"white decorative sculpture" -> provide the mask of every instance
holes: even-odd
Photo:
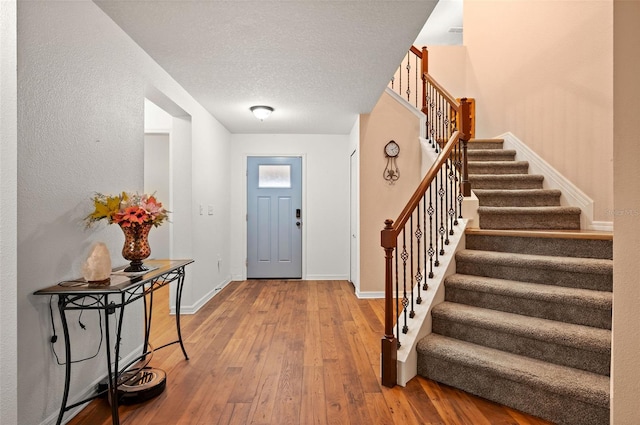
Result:
[[[82,268],[83,278],[90,283],[97,283],[108,284],[109,282],[111,271],[111,260],[109,251],[106,245],[102,242],[98,242],[93,245],[90,253]]]

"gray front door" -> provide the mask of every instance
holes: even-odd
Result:
[[[302,183],[302,159],[298,157],[248,157],[247,164],[247,236],[247,278],[302,278]]]

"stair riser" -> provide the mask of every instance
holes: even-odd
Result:
[[[570,270],[557,270],[549,268],[534,268],[523,266],[515,266],[477,262],[469,262],[464,259],[457,259],[456,264],[456,269],[457,273],[462,274],[480,276],[493,278],[560,286],[572,288],[578,288],[602,291],[612,291],[612,283],[613,279],[611,274],[604,274],[582,273]]]
[[[555,214],[551,213],[543,215],[539,214],[524,214],[512,215],[484,213],[479,211],[479,227],[483,229],[510,230],[520,229],[539,230],[580,230],[580,214],[569,213],[565,214]]]
[[[527,175],[518,175],[517,178],[510,178],[506,176],[502,177],[495,177],[491,175],[470,175],[469,179],[472,189],[504,189],[508,190],[527,189],[542,189],[543,185],[543,179]]]
[[[477,163],[470,161],[468,163],[468,170],[469,174],[490,174],[494,175],[515,174],[528,174],[528,164],[510,161],[499,162],[491,164]]]
[[[586,258],[613,259],[612,240],[565,239],[559,238],[543,238],[508,236],[480,235],[475,235],[467,234],[465,244],[467,249],[476,250],[504,252],[527,254],[557,256],[565,256]]]
[[[527,207],[550,206],[560,206],[560,194],[535,194],[527,196],[523,196],[504,194],[483,194],[483,195],[476,193],[480,206],[501,207]]]
[[[545,389],[513,381],[494,374],[487,370],[473,368],[418,352],[418,374],[430,379],[455,387],[476,395],[548,420],[561,425],[604,425],[609,424],[609,409],[593,405],[565,396],[553,393]]]
[[[432,332],[438,334],[477,344],[552,363],[579,369],[608,376],[610,371],[610,353],[600,353],[563,345],[504,332],[500,330],[483,328],[470,323],[455,322],[434,314]]]
[[[600,328],[605,329],[611,329],[611,311],[597,309],[588,305],[578,305],[532,299],[528,299],[493,293],[472,291],[446,286],[445,295],[445,300],[453,302],[528,316]]]

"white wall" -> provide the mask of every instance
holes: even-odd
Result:
[[[349,164],[351,151],[349,135],[298,135],[236,134],[231,137],[230,167],[231,197],[230,208],[232,212],[230,233],[232,266],[231,271],[234,280],[244,279],[246,272],[245,262],[246,256],[246,156],[275,156],[282,155],[303,157],[303,279],[348,279],[349,273]]]
[[[203,164],[205,155],[215,156],[213,162],[221,164],[228,151],[229,133],[91,1],[65,2],[30,1],[20,3],[18,18],[18,107],[17,220],[18,398],[18,423],[27,425],[52,422],[59,407],[64,368],[55,364],[48,341],[51,335],[47,298],[31,295],[34,291],[64,279],[77,277],[90,245],[97,240],[105,241],[110,249],[114,266],[125,262],[120,255],[123,238],[118,227],[101,225],[84,231],[83,217],[91,211],[90,198],[94,192],[115,193],[125,190],[143,191],[144,95],[150,88],[167,96],[185,116],[173,116],[173,131],[180,135],[171,149],[171,181],[173,193],[178,195],[173,204],[171,217],[175,234],[173,250],[176,256],[196,259],[196,263],[188,267],[184,304],[195,307],[220,277],[210,274],[205,253],[199,252],[203,245],[196,234],[193,199],[210,196],[213,192],[224,201],[229,199],[228,183],[210,178],[207,188],[195,183],[209,176]],[[71,315],[72,338],[75,342],[74,359],[92,354],[99,344],[97,315],[89,313],[82,316],[88,331],[78,330],[77,316]],[[102,353],[96,359],[73,366],[71,400],[76,399],[104,373],[104,359]],[[140,308],[132,308],[126,320],[122,348],[124,356],[141,343]],[[197,233],[227,232],[227,213],[219,215],[220,222],[199,223]],[[223,251],[227,238],[207,243],[206,248]],[[60,339],[55,349],[62,354]],[[3,209],[5,192],[3,183]]]
[[[16,226],[17,178],[17,76],[16,71],[17,61],[16,38],[16,2],[12,0],[2,0],[0,4],[0,295],[0,381],[0,417],[5,424],[17,424],[18,398],[16,389],[18,384],[17,355],[17,257],[16,253],[17,239]]]

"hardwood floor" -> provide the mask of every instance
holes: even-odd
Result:
[[[179,346],[175,345],[156,352],[150,365],[167,371],[167,388],[161,395],[144,403],[120,407],[120,423],[142,425],[180,424],[185,425],[247,424],[309,425],[316,424],[398,424],[541,425],[550,423],[420,377],[412,379],[406,387],[384,388],[379,381],[380,340],[383,333],[383,300],[360,300],[355,297],[352,285],[344,281],[288,281],[252,280],[231,283],[195,315],[182,316],[182,327],[190,360],[184,360]],[[155,347],[175,338],[174,317],[168,315],[167,294],[159,291],[155,302],[152,342]],[[72,425],[98,425],[111,423],[110,408],[105,399],[92,402],[68,423]]]

